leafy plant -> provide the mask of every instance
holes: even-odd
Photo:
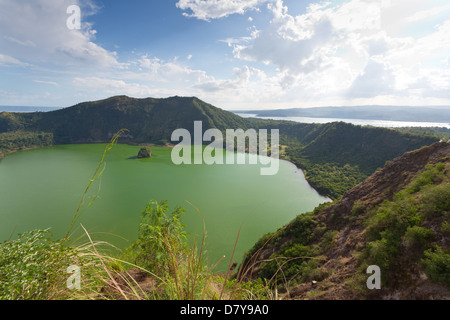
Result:
[[[422,227],[418,226],[408,227],[402,239],[402,245],[408,249],[413,248],[425,249],[429,243],[433,240],[434,236],[433,231],[427,228]]]
[[[183,208],[178,207],[171,213],[167,215],[168,205],[168,201],[163,201],[159,203],[156,201],[150,201],[143,212],[138,232],[138,238],[131,247],[135,253],[135,259],[136,263],[144,268],[161,273],[171,273],[172,259],[171,250],[179,252],[187,250],[187,235],[184,230],[184,226],[181,221],[181,217],[184,212]]]
[[[448,251],[444,251],[441,247],[437,246],[433,249],[429,249],[424,253],[424,257],[421,261],[425,266],[427,275],[429,276],[431,280],[437,282],[441,283],[450,288],[450,255]]]
[[[50,240],[51,233],[47,230],[37,230],[21,234],[17,240],[3,242],[0,248],[0,299],[16,300],[17,299],[44,299],[52,295],[52,291],[56,283],[65,283],[61,280],[66,274],[65,269],[72,264],[69,260],[74,257],[74,251],[68,247],[63,246],[61,242],[54,242]]]
[[[106,283],[107,276],[97,256],[92,253],[92,249],[100,244],[83,244],[79,246],[67,246],[65,240],[51,240],[52,234],[49,230],[34,230],[19,235],[18,239],[6,241],[0,245],[0,300],[37,300],[68,299],[91,299],[100,298],[99,289]],[[67,289],[68,270],[69,266],[78,266],[82,272],[80,290],[71,290]]]
[[[402,191],[395,194],[392,201],[386,201],[379,205],[374,216],[367,221],[367,233],[368,241],[361,257],[363,262],[378,265],[381,269],[386,281],[397,271],[394,267],[397,263],[400,250],[404,256],[409,255],[411,259],[416,261],[422,257],[425,250],[433,246],[433,242],[436,237],[434,232],[423,224],[430,219],[438,219],[445,230],[445,224],[440,217],[448,215],[450,208],[450,184],[446,179],[443,162],[435,165],[427,165],[425,170],[410,182]],[[438,274],[441,269],[440,264],[446,256],[439,251],[435,254],[427,250],[427,268],[431,274]]]
[[[33,147],[40,147],[49,146],[53,144],[54,140],[52,133],[38,132],[30,132],[19,130],[15,131],[0,133],[0,159],[6,154],[11,152],[18,151]]]

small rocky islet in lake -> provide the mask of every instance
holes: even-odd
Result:
[[[142,147],[139,152],[137,158],[140,159],[147,158],[151,158],[152,154],[152,151],[147,147]]]

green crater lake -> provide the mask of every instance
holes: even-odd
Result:
[[[120,248],[125,248],[136,238],[142,212],[150,200],[168,200],[170,213],[177,205],[185,208],[184,222],[191,241],[195,237],[197,246],[201,242],[203,231],[203,216],[207,234],[206,239],[208,261],[212,265],[226,255],[218,270],[227,268],[240,229],[240,234],[233,261],[240,263],[244,253],[265,233],[272,232],[286,224],[299,214],[313,210],[318,205],[328,200],[309,186],[301,170],[288,161],[281,161],[278,173],[272,176],[260,175],[261,164],[227,165],[174,165],[171,160],[171,148],[151,147],[153,154],[151,159],[135,159],[141,147],[117,144],[105,156],[105,169],[100,180],[93,183],[84,207],[85,211],[74,228],[73,240],[76,235],[82,235],[80,223],[86,228],[94,240],[107,241]],[[19,152],[6,156],[0,163],[0,242],[16,237],[20,233],[36,229],[50,229],[55,240],[65,236],[88,183],[98,165],[107,144],[84,144],[80,145],[63,145]],[[99,195],[90,206],[85,208],[95,195]]]

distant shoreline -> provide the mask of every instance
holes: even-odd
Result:
[[[19,149],[13,150],[11,150],[5,153],[0,153],[0,160],[4,159],[7,155],[9,155],[13,154],[17,152],[30,150],[39,149],[41,148],[55,146],[53,145],[49,145],[45,146],[30,146]]]
[[[257,114],[247,113],[243,113],[235,112],[235,114],[241,117],[246,118],[254,118],[267,120],[284,121],[291,121],[299,123],[322,124],[336,122],[344,122],[349,123],[354,125],[369,126],[387,128],[421,127],[424,128],[434,127],[445,128],[450,129],[450,123],[442,122],[431,122],[388,120],[361,119],[339,118],[313,117],[305,117],[283,116],[258,116]]]
[[[47,112],[59,110],[63,108],[61,107],[50,107],[30,106],[0,106],[0,113],[4,112],[21,113],[45,112]]]
[[[41,146],[35,145],[37,146],[32,146],[24,147],[20,149],[10,150],[9,151],[4,153],[0,153],[0,160],[4,159],[7,155],[9,155],[13,154],[17,152],[38,149],[46,147],[60,146],[65,145],[71,145],[92,144],[107,144],[111,142],[112,141],[92,141],[90,142],[82,142],[63,144],[56,144]],[[124,144],[134,146],[160,147],[170,148],[174,148],[174,146],[170,144],[163,145],[159,145],[150,143],[144,143],[122,142],[118,143],[120,144]]]

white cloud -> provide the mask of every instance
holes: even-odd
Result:
[[[424,20],[428,19],[435,16],[443,13],[449,10],[450,10],[450,5],[446,5],[442,6],[434,7],[432,8],[419,11],[408,17],[404,20],[408,23],[413,23]]]
[[[92,75],[83,76],[79,76],[74,79],[72,83],[79,91],[90,95],[96,92],[101,92],[105,95],[113,95],[122,94],[137,97],[160,97],[174,95],[185,95],[190,96],[204,92],[195,86],[207,83],[214,81],[214,78],[207,75],[205,71],[190,68],[175,58],[169,61],[163,60],[157,57],[153,57],[145,55],[129,61],[127,69],[118,69]]]
[[[126,77],[159,83],[169,83],[173,86],[178,85],[186,87],[186,83],[195,84],[212,79],[207,75],[205,71],[197,69],[193,69],[185,65],[176,58],[168,61],[163,60],[157,57],[149,57],[149,55],[145,55],[129,62],[129,71],[121,72],[120,74]]]
[[[247,34],[240,33],[223,40],[232,50],[233,56],[224,57],[219,69],[203,69],[195,66],[198,56],[194,59],[189,48],[181,55],[182,59],[140,54],[121,62],[117,53],[106,49],[97,43],[95,26],[88,23],[88,16],[99,12],[93,0],[36,0],[30,1],[0,0],[0,67],[24,67],[34,73],[25,80],[47,86],[53,97],[66,95],[75,89],[77,98],[124,94],[138,97],[180,95],[197,96],[220,107],[237,108],[285,107],[366,103],[450,103],[450,19],[444,17],[450,7],[444,0],[353,0],[313,3],[308,5],[302,14],[293,14],[283,0],[179,0],[176,5],[187,16],[208,21],[254,10],[267,10],[271,22],[261,27],[262,13],[254,22],[250,17],[244,27],[256,24],[247,30]],[[66,27],[67,7],[74,4],[80,5],[83,15],[81,30],[70,30]],[[26,95],[24,88],[22,92],[0,91],[0,97],[8,102]],[[231,69],[221,74],[226,65]],[[64,82],[73,85],[65,88]],[[51,78],[49,72],[59,78]],[[28,99],[36,98],[29,93]]]
[[[338,30],[350,32],[354,31],[358,32],[374,30],[379,30],[381,27],[381,2],[378,0],[364,0],[356,1],[354,0],[346,2],[339,6],[327,9],[322,13],[329,17],[334,27]]]
[[[371,98],[380,95],[388,95],[393,93],[395,86],[395,78],[393,72],[386,66],[381,63],[371,60],[367,64],[363,72],[357,76],[348,91],[348,95],[351,97],[361,98],[359,97],[367,98]]]
[[[96,8],[91,0],[61,0],[57,1],[47,0],[22,1],[8,0],[0,0],[0,47],[5,54],[22,61],[26,61],[33,64],[48,64],[60,66],[115,67],[121,66],[118,62],[116,53],[106,50],[94,42],[95,31],[90,24],[82,20],[82,30],[68,30],[66,23],[69,16],[66,11],[70,5],[80,5],[83,19],[95,12]],[[29,50],[23,49],[29,46]]]
[[[242,14],[248,10],[255,10],[262,4],[269,0],[180,0],[176,3],[176,7],[184,11],[190,11],[191,13],[184,12],[183,15],[190,17],[194,17],[198,19],[208,21],[212,19],[224,18],[232,14]]]
[[[193,86],[193,88],[199,89],[204,92],[210,92],[208,93],[219,92],[225,92],[231,90],[235,92],[241,89],[245,89],[245,87],[248,83],[252,74],[252,72],[248,66],[244,66],[243,68],[234,68],[235,79],[220,80],[216,80],[212,78],[210,80],[201,82]]]
[[[432,97],[439,99],[449,97],[445,90],[450,87],[449,71],[450,37],[450,20],[442,21],[432,30],[420,36],[411,32],[411,36],[399,35],[407,33],[405,27],[416,27],[410,22],[426,19],[441,13],[448,9],[449,5],[437,6],[427,10],[423,2],[412,0],[418,6],[411,8],[411,1],[349,0],[340,4],[325,3],[308,5],[306,13],[295,16],[290,14],[282,0],[276,0],[268,5],[273,17],[269,25],[265,29],[253,31],[250,38],[232,39],[228,43],[233,49],[235,58],[275,66],[276,76],[272,77],[283,89],[284,99],[301,102],[328,99],[338,101],[345,100],[366,101],[367,99],[391,101],[400,96],[404,100]],[[413,84],[425,87],[408,89]],[[393,9],[405,9],[395,14]]]
[[[135,97],[147,97],[153,93],[150,87],[136,83],[129,83],[122,80],[111,79],[109,78],[92,77],[80,78],[78,77],[73,80],[73,84],[81,90],[87,92],[99,92],[106,93],[112,95],[129,95]]]
[[[0,54],[0,65],[14,65],[25,66],[28,64],[23,62],[22,62],[15,58],[7,55]]]
[[[29,40],[22,41],[9,36],[4,36],[4,39],[13,43],[15,43],[25,47],[36,47],[36,45],[33,41]]]
[[[306,73],[321,65],[323,61],[321,53],[324,53],[321,46],[327,42],[333,36],[331,26],[328,20],[324,19],[316,24],[308,36],[301,35],[302,40],[293,40],[291,37],[294,33],[288,33],[287,27],[280,33],[279,25],[274,23],[269,28],[258,33],[252,44],[248,46],[236,46],[234,51],[237,58],[252,61],[260,61],[269,64],[275,65],[282,71],[289,71],[293,73],[303,72]]]
[[[54,81],[38,80],[33,80],[33,82],[43,84],[55,86],[59,86],[59,84],[58,83]]]

